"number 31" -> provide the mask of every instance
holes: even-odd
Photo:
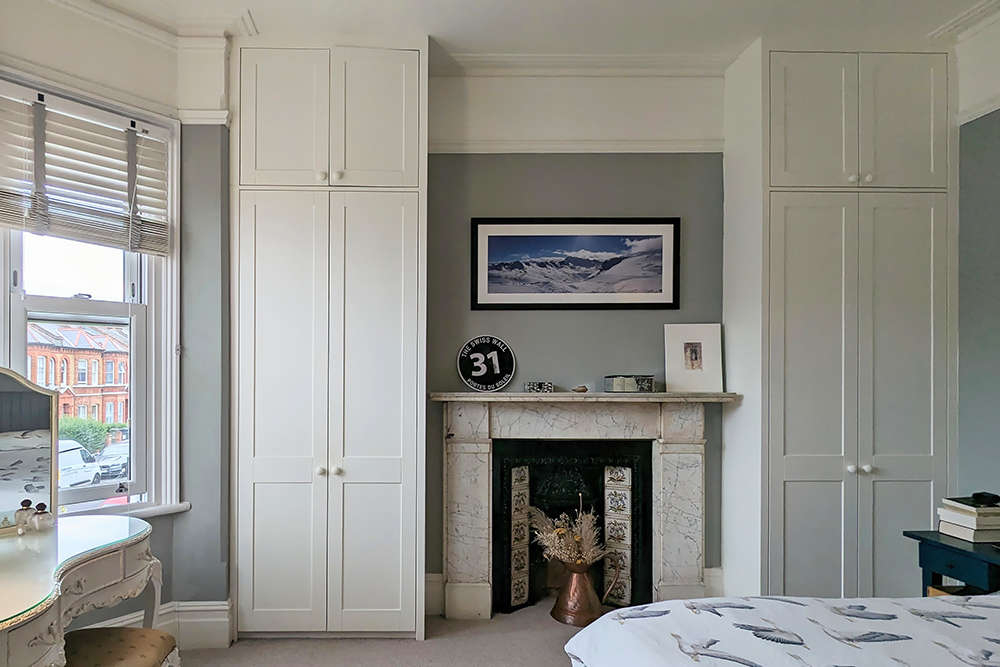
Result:
[[[488,369],[484,362],[488,357],[492,362],[494,374],[500,374],[500,369],[497,351],[494,351],[485,356],[479,353],[474,353],[469,356],[475,366],[472,372],[472,377],[478,377],[487,373]]]

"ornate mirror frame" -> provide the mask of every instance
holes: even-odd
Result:
[[[27,435],[31,432],[48,430],[49,474],[46,498],[38,493],[31,493],[33,503],[46,502],[53,515],[58,515],[57,493],[58,489],[58,392],[42,388],[10,369],[0,367],[0,434],[20,431]],[[4,492],[0,497],[5,499],[0,508],[0,535],[16,533],[17,528],[13,513],[20,508],[20,499],[11,503],[8,499],[12,496],[4,486],[16,484],[20,487],[31,485],[36,477],[40,477],[37,452],[44,448],[45,444],[29,437],[23,450],[26,455],[16,457],[21,463],[15,467],[8,466],[15,457],[1,455],[17,450],[0,440],[0,491]],[[29,452],[34,452],[35,456],[29,460]],[[23,492],[18,488],[19,493],[29,493],[26,488]]]

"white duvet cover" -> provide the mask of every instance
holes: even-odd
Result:
[[[576,667],[705,667],[741,665],[748,667],[947,667],[955,666],[1000,667],[1000,596],[897,599],[825,599],[770,597],[724,598],[669,601],[609,612],[567,642],[565,649]]]

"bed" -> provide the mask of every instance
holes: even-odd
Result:
[[[606,614],[572,638],[564,647],[575,667],[681,667],[686,665],[765,667],[948,667],[953,666],[1000,667],[1000,595],[965,597],[838,599],[771,597],[715,598],[669,601],[617,610]]]

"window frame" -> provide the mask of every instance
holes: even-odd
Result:
[[[11,346],[27,345],[27,321],[43,319],[99,324],[108,323],[128,325],[131,333],[130,366],[138,370],[138,376],[147,380],[131,388],[132,405],[145,405],[151,379],[147,371],[149,355],[148,310],[146,305],[139,303],[98,301],[69,298],[23,295],[12,301],[9,320]],[[131,432],[142,435],[134,440],[132,472],[132,480],[128,487],[128,495],[141,495],[149,492],[149,477],[148,454],[152,442],[147,424],[150,420],[145,411],[136,411],[130,417]],[[94,487],[59,489],[57,493],[60,506],[103,500],[118,496],[116,485],[101,485]],[[86,410],[84,419],[100,421],[103,417],[99,403],[78,406],[77,415]],[[89,376],[87,386],[100,386],[99,382],[93,382],[92,369],[100,363],[92,358],[78,359],[78,367],[86,365]],[[21,232],[9,232],[16,250]],[[12,255],[11,264],[17,263],[17,256]]]
[[[146,413],[144,459],[142,465],[146,473],[146,488],[141,495],[133,487],[118,495],[141,496],[139,501],[92,510],[65,504],[62,499],[83,502],[68,497],[63,489],[58,492],[60,511],[75,512],[128,514],[163,506],[181,507],[179,488],[180,249],[182,241],[179,221],[180,203],[180,121],[159,114],[0,65],[0,86],[7,82],[60,98],[67,103],[78,105],[98,117],[109,113],[160,128],[170,136],[166,141],[168,164],[168,217],[171,227],[172,241],[170,252],[165,256],[143,255],[147,264],[145,285],[147,354],[145,371],[142,376],[128,369],[126,381],[139,380],[145,391]],[[24,297],[19,287],[21,248],[14,248],[16,231],[0,228],[0,305],[7,316],[7,327],[0,327],[0,363],[22,374],[26,369],[26,333],[22,333],[19,347],[11,315],[13,305]],[[140,403],[129,401],[129,410]],[[94,384],[93,378],[88,378],[87,386]],[[137,431],[133,425],[130,437]]]

